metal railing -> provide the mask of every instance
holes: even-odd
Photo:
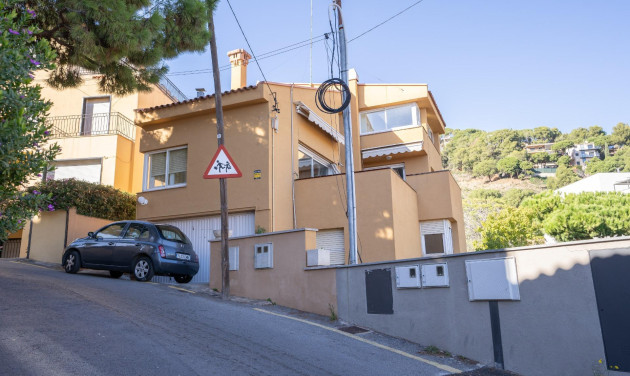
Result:
[[[160,80],[160,81],[157,85],[164,91],[173,99],[180,102],[184,101],[188,99],[186,95],[169,79],[164,75]]]
[[[135,140],[135,126],[134,122],[125,116],[117,112],[103,113],[89,115],[79,115],[59,116],[49,117],[46,121],[52,125],[51,132],[51,138],[59,138],[85,136],[100,135],[120,135],[131,140]]]

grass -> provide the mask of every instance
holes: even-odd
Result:
[[[267,301],[273,305],[274,306],[276,305],[276,301],[275,303],[271,298],[267,298],[266,301]]]
[[[337,321],[338,319],[338,318],[333,305],[329,303],[329,309],[330,313],[329,318],[330,321]]]

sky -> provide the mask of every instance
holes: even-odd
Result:
[[[504,128],[521,129],[542,126],[556,127],[564,133],[578,127],[598,125],[608,132],[619,122],[630,123],[630,0],[539,0],[517,1],[495,0],[424,0],[397,17],[348,44],[348,65],[357,71],[360,83],[427,83],[449,128],[474,128],[490,131]],[[226,0],[221,0],[215,14],[215,26],[220,66],[229,65],[227,51],[243,48],[260,56],[268,52],[309,39],[311,34],[311,0],[229,0],[251,45],[249,49]],[[343,15],[349,40],[417,2],[417,0],[343,0]],[[187,53],[167,62],[170,68],[169,77],[189,98],[195,97],[195,88],[202,87],[212,94],[214,86],[211,73],[178,73],[212,68],[209,50],[204,53]],[[260,59],[259,63],[267,79],[276,82],[311,82],[310,53],[308,45],[276,56]],[[325,42],[321,41],[312,45],[312,82],[321,82],[331,77]],[[330,31],[328,12],[330,0],[312,0],[313,39]],[[253,59],[248,66],[248,85],[264,79]],[[221,84],[224,91],[230,88],[229,68],[221,72]]]

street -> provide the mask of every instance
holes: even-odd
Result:
[[[416,360],[417,351],[404,350],[411,356],[402,355],[385,346],[378,347],[366,340],[357,340],[357,336],[348,335],[267,311],[268,307],[236,302],[226,302],[207,294],[188,292],[164,285],[109,278],[107,273],[85,270],[73,276],[58,269],[3,259],[0,263],[0,375],[405,375],[448,375],[455,369],[463,370],[473,368],[449,358],[425,357]]]

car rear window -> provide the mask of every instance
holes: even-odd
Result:
[[[156,225],[157,228],[162,238],[167,240],[179,242],[184,243],[188,243],[186,236],[177,228],[172,226],[164,225]]]

